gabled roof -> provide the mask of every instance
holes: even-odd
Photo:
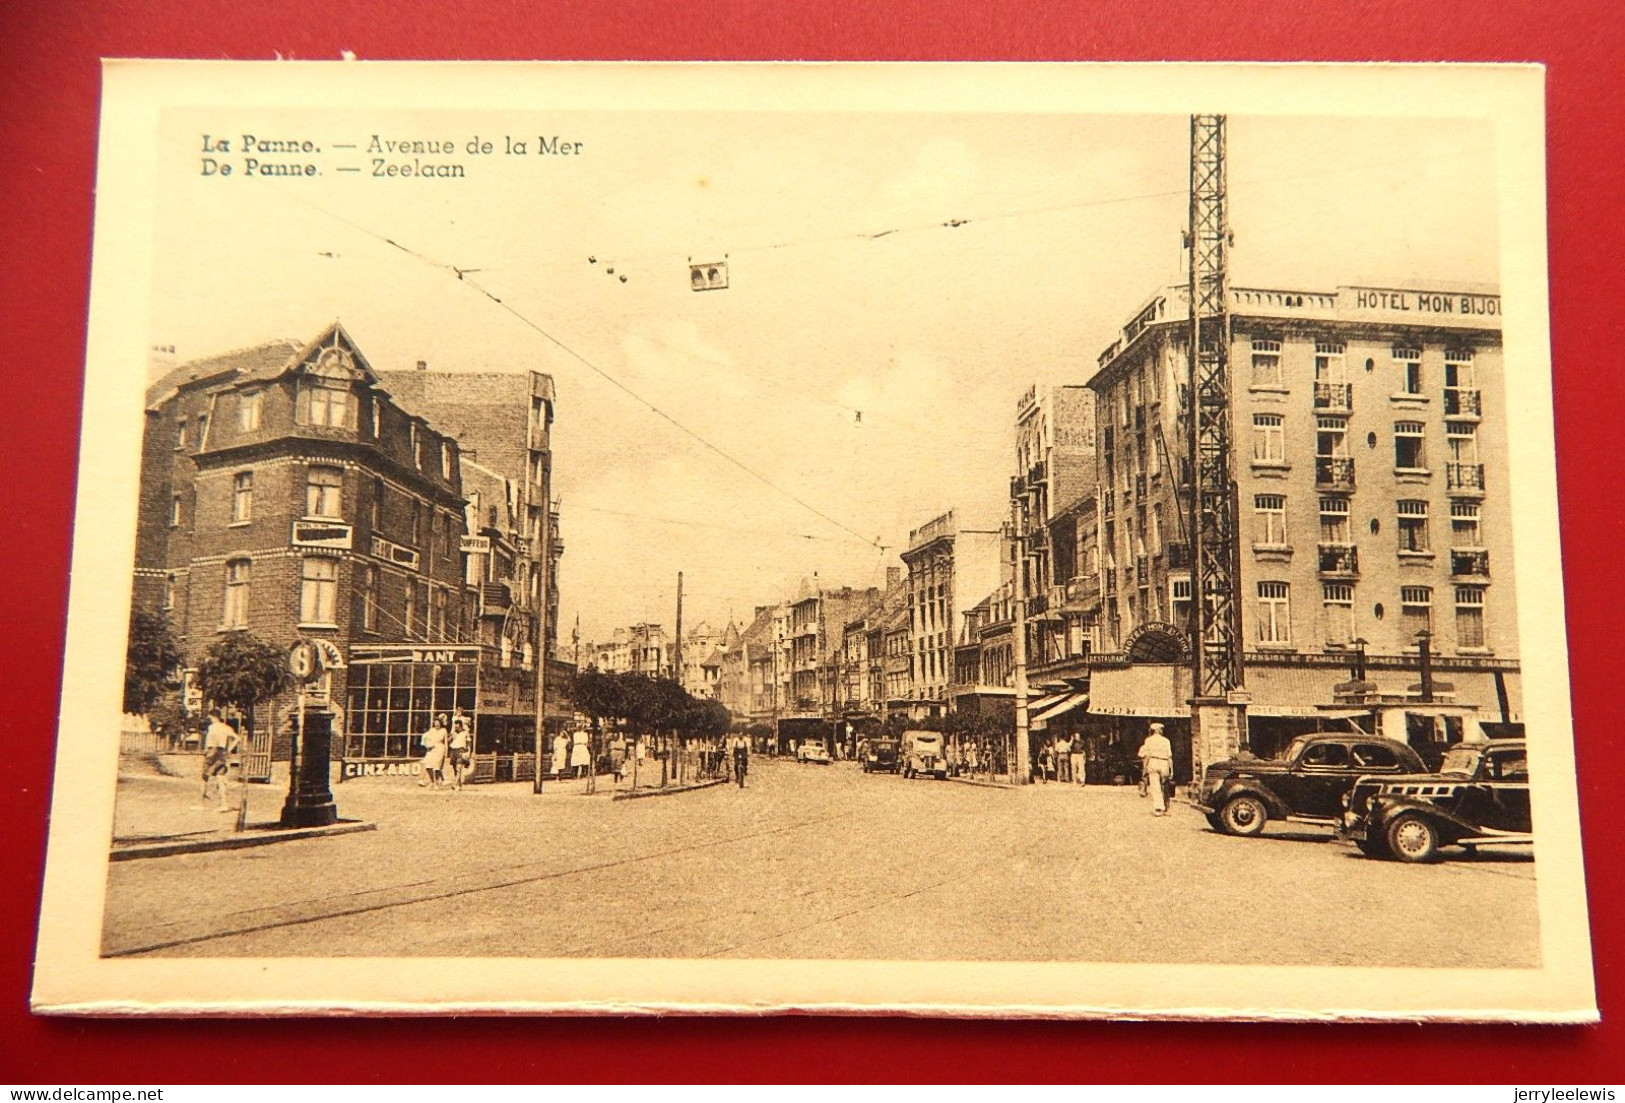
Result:
[[[740,637],[739,646],[756,649],[772,642],[774,614],[773,609],[769,607],[756,617]]]
[[[149,387],[146,396],[149,411],[167,401],[189,383],[207,380],[225,383],[268,382],[284,375],[315,359],[324,348],[339,347],[349,353],[365,382],[376,386],[378,375],[339,322],[335,321],[322,330],[314,339],[303,345],[293,339],[283,339],[188,362],[173,369]]]

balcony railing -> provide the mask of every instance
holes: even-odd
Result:
[[[1047,477],[1047,467],[1045,462],[1041,460],[1030,467],[1027,476],[1027,480],[1030,485],[1035,487],[1045,481]]]
[[[1316,409],[1334,409],[1347,410],[1352,409],[1352,385],[1348,383],[1316,382],[1314,386],[1314,397],[1313,404]]]
[[[1026,490],[1026,480],[1021,476],[1013,476],[1010,480],[1010,498],[1014,500],[1025,496]]]
[[[1115,492],[1107,490],[1102,499],[1102,513],[1103,517],[1110,519],[1115,516]]]
[[[1103,577],[1104,583],[1104,590],[1107,595],[1115,595],[1118,591],[1117,574],[1115,569],[1108,569]]]
[[[1353,457],[1316,457],[1316,485],[1318,489],[1353,490],[1355,486],[1355,472]]]
[[[1191,549],[1189,545],[1184,543],[1174,542],[1168,544],[1166,550],[1167,561],[1170,569],[1183,569],[1191,566]]]
[[[1341,574],[1350,575],[1358,573],[1358,548],[1352,544],[1322,543],[1318,545],[1318,570],[1324,574]]]
[[[1148,584],[1149,578],[1149,556],[1142,555],[1137,557],[1135,565],[1135,574],[1136,582],[1142,586]]]
[[[1143,498],[1147,492],[1147,476],[1142,473],[1135,476],[1135,491],[1136,495]]]
[[[514,604],[512,592],[506,582],[497,581],[483,583],[480,588],[481,602],[481,616],[503,617]]]
[[[1459,490],[1480,491],[1484,490],[1484,465],[1480,463],[1457,463],[1453,462],[1446,465],[1448,490]]]
[[[1447,388],[1444,392],[1444,411],[1447,416],[1482,416],[1481,392],[1475,389]]]
[[[1451,575],[1457,577],[1487,577],[1489,573],[1487,550],[1458,550],[1451,551]]]
[[[1099,579],[1091,576],[1082,576],[1069,580],[1065,585],[1065,599],[1068,604],[1079,605],[1085,605],[1098,600],[1100,593]]]

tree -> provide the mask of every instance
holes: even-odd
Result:
[[[182,656],[166,616],[137,608],[132,614],[129,626],[126,668],[123,695],[123,711],[132,714],[147,714],[168,691],[174,670],[180,664]]]
[[[197,681],[204,697],[218,705],[238,708],[245,714],[248,731],[254,730],[254,707],[288,687],[292,680],[286,652],[246,632],[233,632],[213,644],[199,663]]]

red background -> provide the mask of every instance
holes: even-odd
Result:
[[[1342,60],[1538,61],[1548,65],[1550,259],[1560,485],[1575,719],[1602,1026],[1585,1028],[1011,1023],[785,1018],[762,1020],[466,1020],[435,1025],[435,1046],[456,1057],[452,1074],[476,1081],[667,1079],[955,1080],[1625,1082],[1622,888],[1611,855],[1621,831],[1625,748],[1611,725],[1621,607],[1615,563],[1624,516],[1618,447],[1625,309],[1616,282],[1621,271],[1624,19],[1608,1],[1356,0],[1330,5],[1135,0],[1134,4],[891,0],[859,6],[822,1],[775,10],[746,0],[681,4],[640,0],[611,9],[581,0],[467,3],[296,0],[288,3],[14,0],[0,5],[0,302],[7,306],[0,434],[0,668],[6,672],[0,736],[8,753],[0,778],[0,885],[0,1082],[397,1081],[437,1073],[412,1059],[428,1033],[420,1021],[92,1021],[30,1017],[27,1010],[60,678],[90,256],[100,56],[333,59],[345,48],[365,59],[455,58]]]

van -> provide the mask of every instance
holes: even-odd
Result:
[[[903,734],[903,776],[909,778],[921,775],[928,775],[944,780],[947,776],[947,766],[943,745],[943,736],[938,732],[911,730]]]

